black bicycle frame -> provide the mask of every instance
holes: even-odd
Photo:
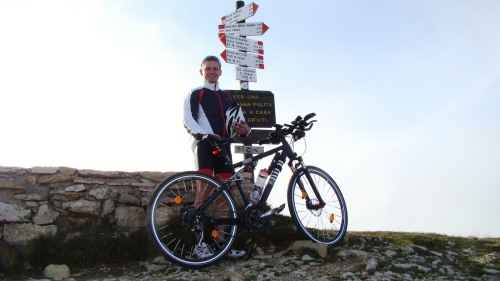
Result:
[[[269,179],[265,187],[258,205],[264,207],[273,188],[276,180],[282,169],[284,162],[289,158],[288,166],[292,167],[292,171],[296,170],[296,167],[293,167],[293,161],[298,161],[304,170],[304,172],[319,202],[318,206],[312,206],[308,196],[306,203],[309,208],[319,208],[326,205],[322,198],[318,192],[315,184],[301,157],[296,154],[283,136],[281,141],[281,145],[270,150],[245,159],[239,162],[232,164],[233,174],[236,174],[235,169],[245,165],[249,165],[269,156],[275,154],[269,168],[270,174]],[[206,200],[200,207],[202,210],[212,203],[216,198],[222,194],[235,179],[233,177],[223,182],[222,188]],[[249,201],[242,187],[241,182],[237,181],[236,184],[246,207],[249,203]],[[233,219],[223,219],[213,218],[212,223],[216,224],[222,222],[229,224],[238,223]],[[298,183],[301,190],[305,192],[305,188],[300,180]]]

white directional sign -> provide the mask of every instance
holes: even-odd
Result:
[[[228,48],[233,49],[255,53],[263,55],[264,53],[263,46],[263,42],[261,41],[253,40],[235,35],[231,34],[223,34],[221,38],[220,39],[224,45]]]
[[[262,22],[249,22],[251,23],[229,24],[223,24],[219,25],[219,33],[232,34],[238,35],[241,36],[249,36],[262,35],[270,28]],[[220,38],[223,35],[219,35]]]
[[[257,82],[257,77],[256,70],[257,69],[248,67],[240,66],[235,66],[236,70],[236,80],[252,82]]]
[[[259,6],[253,2],[249,4],[240,8],[233,12],[228,14],[220,19],[222,20],[222,24],[232,24],[246,19],[252,16],[256,13]]]
[[[228,63],[257,68],[262,69],[264,69],[264,65],[263,56],[246,52],[240,52],[235,50],[227,49],[221,53],[221,57]]]
[[[235,153],[255,154],[259,154],[264,152],[264,147],[260,146],[235,146]]]

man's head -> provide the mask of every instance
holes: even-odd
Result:
[[[215,56],[207,56],[202,60],[201,64],[200,73],[203,77],[205,82],[215,83],[219,81],[218,80],[222,73],[220,60]]]

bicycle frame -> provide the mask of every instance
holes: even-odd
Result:
[[[319,203],[314,205],[311,202],[310,197],[306,194],[306,204],[309,209],[318,209],[323,207],[325,203],[317,190],[317,188],[301,156],[297,156],[284,136],[281,140],[281,145],[270,150],[253,156],[236,163],[227,163],[233,167],[233,176],[230,178],[224,181],[221,189],[213,195],[208,198],[199,208],[203,209],[211,204],[223,191],[227,189],[232,182],[236,182],[236,185],[245,205],[248,206],[250,202],[244,191],[240,181],[236,180],[244,169],[249,166],[254,170],[255,168],[255,163],[262,159],[275,154],[269,168],[270,176],[260,200],[257,204],[261,207],[265,207],[268,198],[273,188],[279,174],[281,173],[283,165],[288,157],[288,165],[294,173],[299,167],[303,169]],[[303,184],[299,182],[299,186],[302,191],[306,192]],[[240,167],[244,167],[240,171],[236,172],[236,168]],[[296,165],[294,165],[294,161],[298,161]],[[227,161],[231,162],[227,156]],[[214,222],[219,220],[214,219]],[[228,153],[224,151],[223,153]]]

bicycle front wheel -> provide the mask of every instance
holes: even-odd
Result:
[[[161,183],[155,190],[148,205],[147,216],[147,229],[154,244],[161,252],[175,264],[190,268],[199,268],[208,266],[215,263],[227,254],[233,243],[237,232],[237,214],[235,202],[230,192],[225,189],[221,191],[222,183],[210,176],[197,172],[184,172],[173,175]],[[204,204],[210,200],[211,204]]]
[[[293,174],[289,184],[287,198],[291,216],[299,231],[306,237],[314,242],[331,245],[335,245],[341,243],[346,233],[348,220],[346,203],[339,188],[333,179],[325,172],[319,168],[312,166],[307,166],[306,169],[300,169]],[[318,193],[327,205],[321,207],[314,191],[312,184],[316,187]],[[312,182],[309,181],[306,174],[307,170],[311,176]]]

